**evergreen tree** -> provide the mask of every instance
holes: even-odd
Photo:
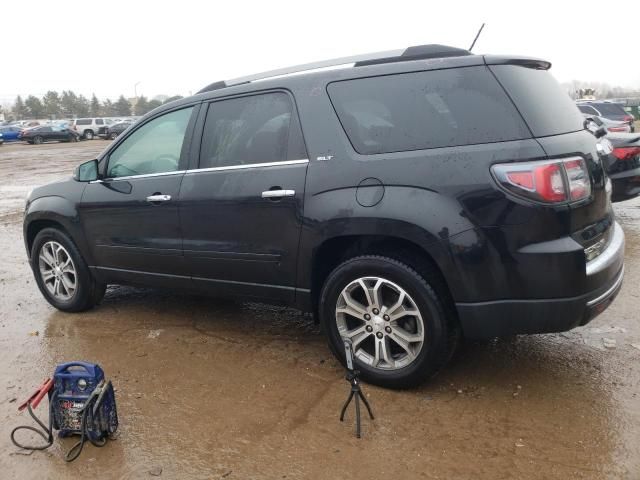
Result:
[[[27,116],[28,112],[26,107],[20,95],[18,95],[13,106],[12,111],[15,118],[21,120],[25,118]]]
[[[43,105],[45,110],[45,114],[49,117],[56,118],[60,116],[61,110],[60,97],[56,91],[48,91],[43,98]]]
[[[92,96],[90,104],[90,112],[91,116],[100,116],[101,112],[101,108],[100,103],[95,94],[92,94]]]
[[[24,102],[28,112],[28,116],[34,119],[42,118],[45,114],[45,110],[43,105],[39,98],[32,95],[29,95]]]
[[[76,95],[73,91],[63,91],[61,97],[61,114],[65,117],[72,117],[76,115],[77,105],[77,101],[78,99]]]
[[[145,96],[142,95],[136,99],[136,102],[134,108],[135,115],[136,115],[140,116],[145,114],[150,111],[149,104],[149,103]]]
[[[131,105],[122,94],[114,105],[115,114],[119,116],[131,116]]]
[[[113,103],[110,99],[107,99],[103,101],[101,111],[101,115],[104,116],[109,117],[117,115],[114,104]]]
[[[76,103],[76,109],[75,114],[79,117],[85,117],[89,116],[90,108],[90,103],[88,99],[82,95],[78,95]]]

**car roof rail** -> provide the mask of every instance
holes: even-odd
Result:
[[[468,50],[437,44],[414,46],[405,49],[401,49],[344,57],[282,68],[228,80],[214,82],[196,93],[208,92],[224,88],[273,78],[339,68],[345,68],[366,66],[397,62],[472,55]]]

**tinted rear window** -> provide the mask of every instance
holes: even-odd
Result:
[[[520,66],[510,65],[491,66],[491,69],[514,101],[534,135],[538,137],[554,135],[582,130],[584,118],[574,102],[569,96],[559,85],[549,72],[545,70],[537,70]]]
[[[598,115],[598,113],[596,110],[589,106],[583,105],[579,105],[578,107],[581,112],[586,114],[593,115]]]
[[[512,103],[486,67],[466,67],[454,69],[408,73],[335,82],[329,85],[328,90],[332,102],[348,137],[357,152],[363,154],[374,154],[504,141],[529,138],[530,134]]]
[[[626,115],[626,113],[621,105],[613,103],[598,103],[593,105],[604,115]]]

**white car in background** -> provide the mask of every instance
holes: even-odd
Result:
[[[587,119],[597,118],[602,122],[602,126],[609,132],[622,133],[628,133],[632,132],[631,126],[627,122],[623,121],[610,120],[605,117],[584,113],[583,112],[583,116]]]
[[[73,120],[70,127],[80,135],[80,137],[91,141],[98,133],[101,127],[107,126],[113,123],[111,119],[103,118],[79,118]]]

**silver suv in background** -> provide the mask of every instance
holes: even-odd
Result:
[[[577,101],[577,105],[581,113],[590,116],[595,116],[615,122],[622,122],[628,125],[630,132],[634,132],[634,117],[626,112],[621,104],[607,100],[584,100],[582,101]]]
[[[102,118],[80,118],[74,119],[71,123],[71,128],[80,134],[80,137],[88,140],[92,140],[97,134],[100,128],[111,124],[113,120]]]

